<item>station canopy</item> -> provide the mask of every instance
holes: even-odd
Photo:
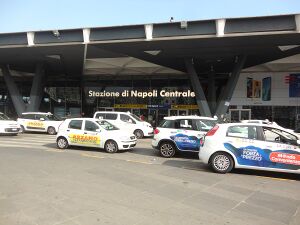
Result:
[[[16,33],[0,33],[0,64],[9,66],[13,76],[22,77],[29,77],[34,75],[37,62],[45,65],[47,75],[56,79],[67,77],[71,79],[78,79],[96,76],[104,77],[109,76],[147,75],[160,77],[162,75],[185,76],[186,72],[185,59],[192,59],[195,68],[200,78],[206,76],[212,70],[216,72],[216,77],[231,73],[238,56],[246,55],[247,59],[244,65],[244,71],[299,71],[300,49],[300,15],[281,15],[264,17],[238,18],[192,21],[181,21],[164,23],[87,28],[60,30],[35,31]]]

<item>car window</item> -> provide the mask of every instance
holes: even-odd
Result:
[[[297,145],[297,140],[298,138],[296,136],[282,130],[274,128],[267,127],[263,127],[263,130],[265,138],[266,141],[275,142],[277,142],[287,144]]]
[[[97,113],[95,117],[95,118],[100,119],[105,119],[105,113]]]
[[[114,113],[108,113],[105,115],[105,119],[110,120],[117,120],[117,118],[118,114]]]
[[[175,123],[175,128],[178,129],[193,130],[192,121],[193,120],[187,119],[182,119],[180,120],[176,120]]]
[[[229,126],[227,130],[227,136],[230,137],[235,137],[251,139],[257,139],[257,130],[255,126]]]
[[[196,128],[199,131],[206,131],[206,132],[212,129],[217,123],[215,120],[204,120],[200,119],[202,120],[195,120]]]
[[[35,120],[40,120],[42,117],[45,121],[45,116],[40,114],[36,114],[38,115],[35,115]]]
[[[129,116],[124,114],[120,114],[120,118],[122,121],[135,124],[135,121]]]
[[[34,120],[35,118],[36,117],[32,114],[26,114],[21,117],[24,119],[29,119]]]
[[[175,128],[174,121],[175,120],[163,120],[158,127],[167,128]]]
[[[82,120],[71,120],[68,126],[68,128],[72,129],[76,129],[81,130],[82,124]]]
[[[119,130],[117,127],[110,123],[106,121],[97,121],[97,125],[98,124],[103,128],[106,130]]]
[[[88,120],[86,120],[85,123],[85,129],[83,130],[88,131],[95,131],[100,128],[99,127],[99,126],[93,122]]]

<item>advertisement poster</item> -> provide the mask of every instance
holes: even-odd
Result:
[[[262,86],[262,100],[265,101],[270,101],[271,99],[271,77],[265,77],[264,79],[263,77]]]
[[[255,80],[253,82],[253,91],[252,95],[253,93],[253,98],[260,98],[261,96],[261,81]]]
[[[253,79],[248,77],[247,77],[247,98],[252,98],[253,97],[252,93],[253,87]]]
[[[289,97],[300,97],[300,74],[290,74],[289,81]]]

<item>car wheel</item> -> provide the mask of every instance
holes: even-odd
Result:
[[[214,171],[218,173],[227,173],[231,171],[233,167],[233,160],[231,156],[227,153],[223,152],[218,152],[220,153],[215,153],[212,157],[211,162],[211,166]]]
[[[56,131],[54,127],[50,127],[47,129],[47,133],[51,135],[55,135],[56,133]]]
[[[114,153],[118,151],[118,146],[116,142],[112,140],[108,140],[105,144],[105,151],[109,153]]]
[[[59,137],[57,140],[57,147],[60,149],[64,149],[68,148],[69,145],[67,139],[63,137]]]
[[[164,143],[160,144],[159,151],[160,149],[160,155],[166,158],[170,158],[174,156],[176,152],[175,145],[173,143],[167,142],[162,142]]]
[[[22,133],[26,132],[25,131],[24,125],[23,127],[21,124],[19,132]]]
[[[134,135],[135,135],[137,139],[142,139],[144,136],[144,134],[142,130],[136,130],[134,131]]]

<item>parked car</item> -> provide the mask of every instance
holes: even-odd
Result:
[[[49,134],[53,135],[57,133],[59,125],[63,122],[60,118],[50,113],[38,112],[25,112],[27,113],[22,113],[21,117],[17,118],[17,122],[20,126],[20,132],[32,131],[39,132],[46,132]]]
[[[257,124],[268,125],[282,129],[286,130],[286,131],[291,133],[295,132],[291,129],[285,128],[279,125],[275,122],[270,122],[270,121],[266,119],[267,120],[243,120],[240,122],[245,123],[253,123]]]
[[[140,118],[133,114],[128,112],[107,111],[97,111],[96,113],[95,111],[93,118],[102,119],[104,119],[108,121],[118,127],[122,129],[126,129],[130,132],[133,132],[138,139],[140,139],[144,137],[148,137],[153,136],[153,128],[150,123],[141,120]]]
[[[173,157],[176,151],[181,151],[198,152],[200,144],[200,138],[204,136],[217,122],[216,118],[205,117],[195,116],[172,116],[170,117],[165,117],[158,127],[154,131],[154,136],[152,142],[152,147],[159,150],[161,156],[166,157]]]
[[[199,159],[206,164],[210,165],[215,172],[222,173],[230,172],[234,168],[241,168],[262,170],[297,173],[300,173],[300,142],[297,136],[282,129],[269,125],[261,124],[230,123],[226,124],[218,124],[206,134],[199,152]]]
[[[105,149],[106,152],[110,153],[114,153],[120,150],[125,150],[132,149],[136,144],[137,140],[135,135],[127,133],[105,120],[101,120],[90,118],[76,118],[72,119],[66,119],[61,125],[58,132],[57,137],[57,148],[64,149],[71,145],[75,146],[94,147]]]
[[[0,112],[0,134],[6,134],[17,135],[19,133],[20,127],[17,123],[17,122],[11,119],[7,116],[4,113]]]

